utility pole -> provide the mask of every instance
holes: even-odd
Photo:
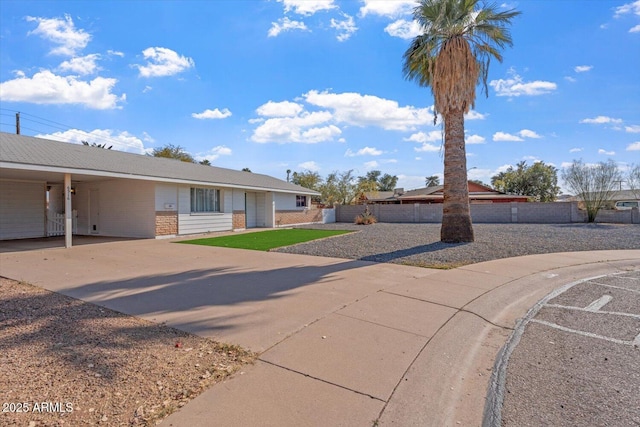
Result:
[[[16,113],[16,135],[20,135],[20,113]]]

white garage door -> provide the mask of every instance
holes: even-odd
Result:
[[[45,183],[30,183],[11,181],[0,181],[0,240],[27,238],[42,237],[46,236],[45,229]]]

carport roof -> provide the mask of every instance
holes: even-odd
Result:
[[[159,158],[81,145],[0,132],[0,168],[27,171],[53,172],[135,179],[144,179],[158,181],[196,184],[314,195],[319,193],[279,179],[266,175],[184,162],[172,159]],[[9,178],[8,174],[3,171],[2,178]]]

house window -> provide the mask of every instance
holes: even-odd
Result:
[[[191,188],[191,213],[214,212],[220,212],[220,190],[216,189],[200,188]]]
[[[297,195],[296,198],[296,207],[307,207],[307,196]]]

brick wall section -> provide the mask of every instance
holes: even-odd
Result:
[[[155,236],[161,236],[178,235],[178,215],[177,211],[156,211],[155,216]]]
[[[510,203],[470,204],[471,214],[473,223],[538,223],[557,224],[586,222],[586,212],[578,210],[577,202],[551,202],[547,203],[517,202]],[[374,215],[379,222],[390,223],[440,223],[442,219],[442,204],[416,204],[390,205],[374,204],[369,206],[370,213]],[[597,218],[597,222],[617,223],[640,223],[640,212],[635,211],[601,211]],[[356,216],[362,214],[365,209],[365,205],[337,205],[336,210],[336,222],[353,223]]]
[[[234,210],[232,214],[232,226],[234,230],[243,229],[247,228],[246,227],[246,218],[245,211],[241,210]]]
[[[323,219],[322,214],[322,210],[318,209],[307,209],[303,210],[284,210],[276,211],[275,216],[275,221],[276,227],[288,225],[310,223],[317,222],[321,223]]]

